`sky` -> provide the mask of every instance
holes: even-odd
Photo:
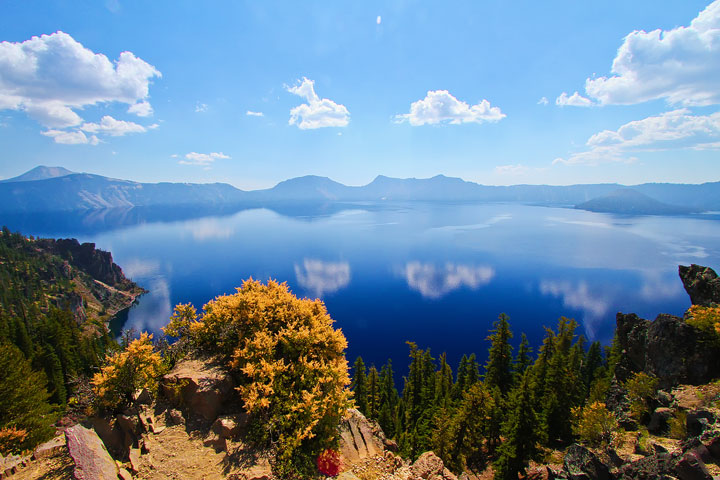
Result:
[[[75,171],[145,182],[226,182],[243,189],[269,188],[281,180],[309,174],[325,176],[348,185],[365,185],[378,175],[425,178],[441,174],[490,185],[671,182],[696,183],[720,180],[720,0],[607,0],[600,2],[570,0],[524,1],[461,0],[444,2],[403,0],[365,1],[75,0],[0,0],[0,178],[14,177],[38,165],[61,166]]]

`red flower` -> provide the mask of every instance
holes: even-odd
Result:
[[[339,452],[332,449],[326,449],[317,456],[317,463],[318,471],[324,475],[337,476],[340,472],[342,465],[342,463]]]

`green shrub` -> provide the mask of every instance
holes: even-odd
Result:
[[[669,437],[680,440],[684,440],[687,436],[687,431],[686,422],[687,412],[679,410],[674,413],[672,418],[668,420],[669,430]]]
[[[597,446],[606,445],[611,442],[613,433],[617,430],[618,425],[617,420],[613,414],[607,409],[605,404],[601,402],[595,402],[585,406],[584,408],[578,407],[574,408],[572,412],[574,421],[573,424],[573,433],[578,436],[581,441],[591,446]]]
[[[649,403],[657,391],[658,387],[658,379],[642,372],[636,374],[625,382],[625,387],[628,391],[627,396],[630,403],[630,414],[635,420],[640,421],[649,411]]]

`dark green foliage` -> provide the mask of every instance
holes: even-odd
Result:
[[[498,320],[494,324],[494,328],[486,339],[491,341],[491,346],[489,350],[484,383],[487,388],[499,388],[503,395],[507,394],[512,386],[513,377],[512,368],[512,347],[509,343],[513,336],[510,328],[507,315],[501,313]]]
[[[529,345],[529,342],[525,333],[521,333],[521,341],[518,350],[518,352],[514,367],[514,371],[517,376],[522,376],[531,364],[531,357],[532,349]]]
[[[582,379],[586,389],[585,396],[589,395],[591,387],[596,381],[600,377],[604,374],[604,361],[602,349],[600,342],[597,341],[590,344],[582,369]]]
[[[493,398],[481,384],[476,383],[470,387],[464,396],[452,419],[451,428],[451,448],[446,458],[440,457],[447,461],[447,465],[458,471],[465,467],[470,467],[481,470],[485,466],[486,458],[485,441],[491,433],[492,423],[488,421],[491,417],[495,406]]]
[[[435,397],[435,364],[429,350],[419,350],[414,342],[407,342],[410,348],[410,355],[411,361],[408,376],[405,380],[403,391],[404,418],[402,420],[404,431],[400,438],[400,449],[407,456],[414,459],[425,451],[429,450],[431,443],[433,410]]]
[[[353,378],[351,388],[354,394],[356,408],[367,417],[368,414],[368,394],[366,369],[362,359],[359,355],[354,363],[353,372]]]
[[[443,353],[440,357],[440,367],[436,375],[435,400],[435,405],[439,408],[447,409],[450,405],[452,399],[453,379],[452,369],[447,362],[446,353]]]
[[[73,302],[82,302],[73,285],[72,275],[85,275],[79,272],[68,274],[69,266],[64,259],[46,251],[38,241],[31,240],[17,233],[10,233],[6,227],[0,237],[0,342],[15,344],[37,370],[44,370],[47,377],[52,401],[59,404],[65,404],[70,378],[80,375],[90,375],[94,367],[98,366],[108,346],[114,343],[103,324],[81,325],[67,308],[58,308]]]
[[[381,368],[379,379],[379,404],[378,421],[385,434],[392,439],[399,434],[398,417],[397,410],[400,399],[394,383],[394,374],[391,360]]]
[[[519,473],[524,471],[529,461],[539,453],[539,445],[544,440],[540,426],[540,422],[535,412],[529,373],[525,373],[521,379],[518,387],[513,393],[510,398],[508,419],[503,429],[504,441],[498,449],[498,457],[494,465],[496,480],[517,480]]]
[[[57,414],[48,402],[49,394],[45,388],[46,380],[44,374],[33,370],[21,351],[17,347],[7,344],[0,344],[0,407],[0,430],[10,427],[26,431],[27,435],[17,449],[23,450],[30,448],[52,436],[54,432],[53,424],[57,418]]]
[[[369,419],[377,420],[379,415],[380,401],[380,381],[378,372],[375,366],[371,364],[367,377],[367,392],[368,408],[367,415]]]

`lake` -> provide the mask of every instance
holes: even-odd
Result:
[[[666,217],[648,216],[617,216],[570,209],[508,204],[407,204],[324,205],[214,212],[201,209],[131,210],[5,217],[1,222],[27,235],[76,238],[110,251],[127,276],[149,290],[128,313],[124,328],[159,332],[177,303],[191,302],[198,308],[217,295],[231,293],[247,278],[285,280],[296,295],[323,298],[331,315],[349,340],[348,361],[361,354],[366,363],[379,367],[391,356],[397,372],[406,373],[409,340],[437,355],[445,351],[454,370],[463,354],[473,352],[486,359],[488,331],[501,312],[510,315],[515,347],[524,331],[536,352],[545,328],[555,326],[560,315],[574,318],[581,324],[577,332],[608,345],[612,337],[616,312],[632,312],[652,320],[659,312],[681,315],[691,305],[677,274],[677,265],[695,263],[718,268],[720,264],[720,220],[715,216]]]

